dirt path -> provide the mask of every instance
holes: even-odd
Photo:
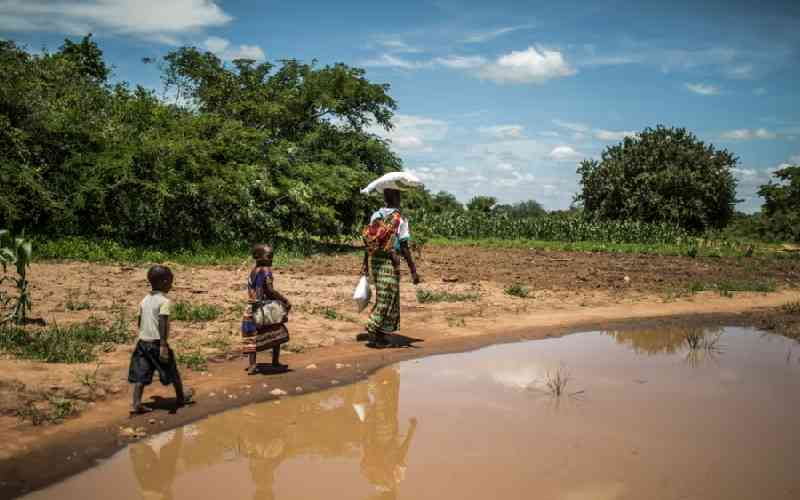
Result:
[[[795,261],[752,262],[590,254],[435,248],[419,263],[426,291],[473,294],[474,300],[449,303],[417,303],[413,286],[402,284],[403,335],[421,340],[413,348],[373,351],[354,341],[366,313],[355,314],[349,299],[359,258],[351,255],[310,259],[302,265],[276,271],[276,286],[292,298],[295,308],[290,325],[292,340],[284,359],[293,369],[289,373],[246,377],[236,345],[246,269],[216,267],[194,268],[173,266],[177,276],[173,300],[216,305],[225,311],[219,319],[203,323],[175,322],[175,346],[178,351],[195,351],[220,361],[209,363],[207,372],[183,371],[188,384],[198,392],[198,404],[170,414],[170,389],[153,386],[145,395],[165,398],[162,411],[128,420],[129,388],[124,382],[131,346],[123,346],[101,356],[101,364],[71,365],[0,359],[0,394],[5,415],[0,418],[0,499],[14,495],[84,469],[137,436],[156,433],[232,407],[275,398],[276,388],[290,395],[317,390],[358,379],[383,365],[412,357],[473,349],[493,343],[541,338],[580,330],[621,328],[661,318],[681,317],[690,322],[718,321],[735,322],[739,313],[777,306],[800,298],[797,290],[785,289],[772,293],[736,293],[730,298],[713,291],[690,294],[687,290],[692,283],[710,284],[723,279],[768,279],[784,287],[800,282],[800,268]],[[146,287],[143,267],[100,266],[82,263],[36,264],[32,271],[36,312],[49,322],[67,323],[97,318],[105,322],[121,314],[132,315]],[[90,401],[82,414],[59,425],[34,426],[13,416],[13,408],[50,392]],[[532,289],[528,299],[507,296],[502,289],[516,281]],[[76,374],[96,370],[97,386],[92,392],[77,382]],[[457,265],[452,252],[467,252],[463,265]],[[87,305],[79,310],[67,310],[66,303]]]

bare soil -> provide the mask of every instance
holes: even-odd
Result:
[[[307,392],[358,379],[381,366],[411,357],[476,348],[490,343],[539,338],[584,329],[608,329],[612,323],[681,316],[688,321],[746,321],[786,332],[790,336],[800,335],[798,315],[774,312],[779,305],[800,299],[800,259],[696,259],[648,255],[562,252],[441,246],[426,248],[418,263],[424,290],[478,294],[477,300],[447,303],[419,304],[405,274],[401,293],[402,335],[420,340],[407,349],[369,350],[355,340],[368,313],[357,313],[350,298],[360,265],[360,256],[352,254],[315,257],[276,271],[276,287],[292,300],[294,307],[289,325],[291,339],[282,358],[293,370],[287,373],[247,377],[238,347],[240,318],[244,307],[247,266],[190,267],[171,264],[177,280],[170,296],[174,301],[218,305],[225,311],[218,319],[206,322],[173,321],[173,346],[178,353],[195,353],[209,359],[207,371],[181,370],[188,384],[198,392],[197,404],[172,413],[171,390],[154,384],[145,393],[160,409],[149,415],[128,419],[129,393],[126,377],[132,342],[101,353],[97,362],[84,364],[50,364],[0,357],[0,499],[43,485],[89,466],[132,439],[180,425],[226,409],[276,397],[270,392],[279,389],[289,394]],[[146,268],[73,262],[35,263],[31,271],[35,316],[62,325],[94,319],[107,323],[126,315],[134,336],[136,307],[147,290]],[[59,424],[36,424],[17,416],[27,408],[41,406],[54,397],[73,402],[78,414]],[[710,287],[724,280],[770,281],[778,287],[776,293],[735,292],[731,298],[712,291],[689,293],[694,284]],[[531,289],[528,298],[510,297],[503,289],[516,282]],[[53,466],[43,473],[42,460]]]

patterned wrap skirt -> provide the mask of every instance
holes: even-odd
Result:
[[[388,334],[398,330],[400,321],[400,277],[399,272],[388,253],[379,252],[371,257],[372,278],[376,288],[376,300],[366,326],[368,332],[374,334]]]
[[[259,352],[279,346],[289,341],[289,333],[284,323],[258,326],[253,319],[253,304],[249,304],[245,309],[245,314],[241,324],[242,346],[242,352],[245,354]]]

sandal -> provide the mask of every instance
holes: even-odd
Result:
[[[130,413],[129,411],[130,416],[147,414],[148,413],[152,412],[153,410],[152,408],[145,405],[141,405],[135,408],[131,408]]]
[[[184,392],[182,401],[178,402],[178,406],[181,407],[187,405],[195,404],[194,403],[194,390],[190,389],[186,389]]]

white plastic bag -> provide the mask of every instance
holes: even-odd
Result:
[[[265,326],[284,322],[286,318],[286,310],[281,302],[274,300],[270,300],[256,306],[253,312],[253,319],[257,326]]]
[[[366,276],[361,276],[360,280],[354,290],[353,299],[356,303],[359,312],[366,308],[370,301],[371,295],[371,289],[368,280]]]

